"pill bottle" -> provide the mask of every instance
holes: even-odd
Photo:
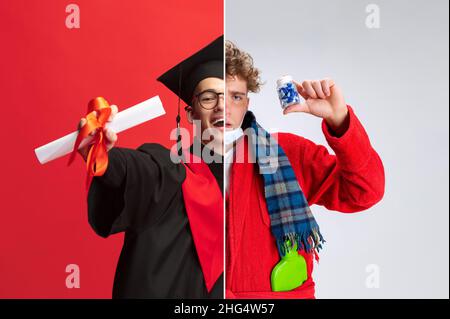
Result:
[[[283,110],[288,107],[292,105],[300,103],[300,96],[298,92],[295,84],[291,75],[284,75],[277,80],[277,91],[281,106]]]

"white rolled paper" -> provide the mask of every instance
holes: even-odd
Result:
[[[108,123],[106,127],[111,129],[117,133],[121,132],[145,122],[166,114],[159,96],[156,96],[118,113],[114,118],[112,122]],[[35,149],[35,153],[40,163],[44,164],[58,158],[68,154],[72,152],[79,131],[75,131],[63,137]],[[92,137],[88,137],[83,140],[80,145],[80,148],[88,144],[92,139]]]

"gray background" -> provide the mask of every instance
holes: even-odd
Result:
[[[449,298],[449,156],[448,9],[448,0],[419,1],[401,0],[377,1],[337,0],[294,1],[226,0],[226,37],[251,54],[266,83],[261,92],[251,96],[250,108],[254,111],[260,123],[272,131],[284,131],[303,136],[321,144],[326,144],[320,128],[320,119],[299,112],[283,117],[275,91],[275,81],[280,75],[291,74],[298,80],[332,77],[343,90],[347,103],[353,106],[383,161],[386,173],[386,193],[382,202],[362,213],[346,215],[314,206],[313,211],[327,240],[321,259],[314,272],[318,298]],[[380,7],[380,29],[366,28],[366,6],[372,2]],[[366,280],[369,275],[365,268],[372,263],[378,266],[380,279],[380,288],[366,288]]]

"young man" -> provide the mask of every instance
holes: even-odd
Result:
[[[136,150],[114,147],[118,136],[107,129],[105,133],[108,152],[108,166],[104,175],[93,179],[88,196],[88,212],[89,222],[97,234],[104,237],[120,232],[125,232],[124,242],[114,279],[113,298],[223,298],[223,198],[222,193],[223,165],[221,160],[207,164],[199,159],[196,163],[174,161],[170,150],[158,144],[144,144]],[[202,131],[218,126],[218,133],[223,132],[223,97],[224,92],[223,69],[223,37],[220,37],[167,72],[158,79],[190,106],[186,108],[189,121],[200,120]],[[201,159],[201,154],[194,145],[188,150]],[[88,147],[79,151],[85,160],[90,147]],[[112,118],[117,112],[117,107],[112,106]],[[208,143],[209,139],[201,140],[202,145]],[[80,128],[87,120],[81,119]],[[197,148],[203,150],[206,145]],[[186,160],[188,154],[182,154]],[[216,152],[222,152],[219,147]]]
[[[314,298],[315,292],[312,276],[314,258],[324,240],[308,207],[315,204],[324,206],[329,209],[348,213],[365,210],[381,200],[384,192],[384,172],[381,160],[371,145],[364,129],[350,106],[346,105],[342,93],[333,80],[307,81],[297,84],[297,89],[306,102],[289,107],[284,113],[304,112],[323,118],[322,129],[328,143],[337,155],[331,155],[324,146],[317,145],[302,137],[282,132],[273,137],[257,124],[255,117],[248,109],[249,103],[248,92],[257,92],[260,87],[259,74],[250,55],[242,51],[231,42],[226,41],[226,132],[231,138],[225,136],[226,158],[226,298]],[[301,260],[295,267],[277,266],[281,258],[288,255]],[[269,145],[271,150],[278,150],[277,154],[268,157],[261,150],[261,145]],[[275,159],[278,166],[269,171],[266,159]],[[235,160],[230,165],[228,160],[234,156]]]

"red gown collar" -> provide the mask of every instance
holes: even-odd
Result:
[[[223,198],[222,193],[216,180],[206,163],[194,154],[190,154],[192,160],[188,163],[183,163],[186,169],[186,177],[182,185],[183,196],[185,205],[194,242],[208,292],[210,292],[217,280],[223,272],[224,258],[224,241],[223,237],[224,231]]]

